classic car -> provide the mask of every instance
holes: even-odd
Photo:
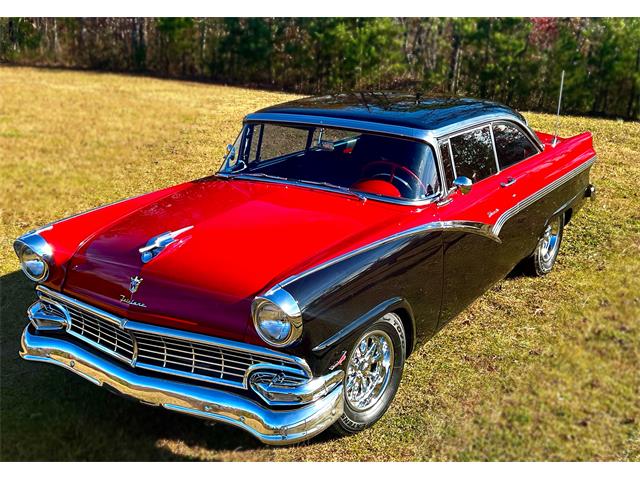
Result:
[[[303,441],[331,427],[340,434],[355,434],[379,420],[394,399],[408,356],[474,300],[517,266],[542,277],[553,269],[566,226],[595,189],[589,182],[589,171],[596,158],[590,132],[564,139],[531,130],[522,115],[502,104],[465,98],[428,98],[406,93],[369,93],[313,97],[278,105],[247,115],[235,144],[229,145],[221,168],[213,175],[89,211],[34,230],[14,241],[24,274],[35,283],[37,300],[28,310],[29,321],[21,338],[21,357],[63,367],[100,386],[148,404],[240,427],[267,444],[288,444]]]

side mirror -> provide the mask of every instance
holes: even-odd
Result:
[[[466,195],[471,191],[472,185],[472,181],[468,177],[464,176],[457,176],[453,182],[454,187],[460,190],[461,194]]]
[[[335,150],[335,146],[332,142],[326,141],[319,141],[318,144],[319,149],[325,151],[331,152]]]
[[[226,167],[224,168],[235,171],[243,170],[247,166],[243,160],[236,160],[236,148],[230,144],[226,146],[227,153],[224,158]]]
[[[227,155],[226,153],[225,159],[228,163],[232,162],[235,158],[235,148],[233,145],[229,144],[226,147]]]

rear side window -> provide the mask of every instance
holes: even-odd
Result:
[[[504,169],[527,158],[538,153],[534,145],[521,130],[514,125],[507,123],[496,123],[492,125],[496,149],[500,168]]]
[[[450,138],[452,152],[456,175],[468,177],[475,183],[498,172],[497,169],[491,135],[490,127],[486,126]]]

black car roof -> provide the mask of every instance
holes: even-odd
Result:
[[[449,97],[425,97],[415,94],[399,92],[365,92],[310,97],[284,103],[259,110],[257,114],[293,114],[379,123],[422,130],[437,131],[461,123],[466,123],[478,117],[495,116],[515,117],[526,124],[524,118],[516,111],[499,103],[469,98]]]

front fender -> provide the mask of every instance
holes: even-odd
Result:
[[[408,342],[406,347],[407,355],[411,352],[415,345],[416,332],[415,319],[411,305],[406,299],[399,297],[393,297],[381,303],[346,325],[340,330],[326,340],[313,348],[313,352],[321,352],[332,349],[341,350],[341,348],[350,348],[358,337],[373,323],[378,319],[389,313],[393,312],[400,313],[403,323]]]
[[[360,249],[335,262],[330,262],[325,266],[289,279],[281,285],[297,300],[300,307],[304,324],[304,331],[301,342],[293,349],[294,353],[305,356],[316,374],[324,373],[337,362],[344,352],[350,349],[356,337],[374,321],[389,312],[398,311],[403,319],[409,340],[408,352],[416,342],[433,334],[437,327],[442,295],[442,233],[438,231],[428,231],[416,235],[400,238],[369,249]]]

